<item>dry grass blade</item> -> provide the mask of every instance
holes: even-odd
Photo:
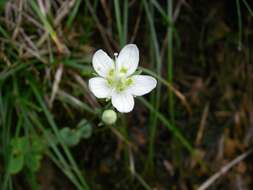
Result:
[[[242,154],[224,166],[216,173],[213,175],[198,188],[198,190],[205,190],[209,187],[220,177],[226,173],[234,166],[250,155],[253,151],[253,149],[251,149],[246,152]]]
[[[107,24],[109,28],[112,28],[112,21],[113,23],[110,7],[107,5],[109,4],[105,1],[107,0],[100,0],[103,10],[107,19]]]
[[[140,25],[141,17],[142,13],[142,9],[141,8],[138,12],[137,19],[136,20],[136,24],[135,22],[133,33],[131,37],[130,43],[133,43],[135,41]]]
[[[18,35],[18,31],[19,32],[22,20],[23,5],[23,0],[21,0],[17,3],[19,3],[18,8],[18,14],[17,23],[14,31],[12,37],[13,40],[15,40]]]
[[[195,140],[195,145],[198,146],[202,143],[201,142],[203,135],[205,126],[207,121],[209,110],[209,104],[206,104],[203,111],[202,117],[200,122],[199,129],[197,135],[196,142]]]
[[[100,189],[130,189],[159,190],[164,188],[185,190],[192,189],[206,190],[213,189],[252,189],[253,127],[253,63],[252,45],[253,33],[252,23],[253,15],[253,1],[248,0],[222,1],[202,1],[198,3],[187,0],[46,0],[0,0],[0,182],[0,190],[25,189],[75,189],[79,190]],[[135,43],[139,50],[139,68],[131,75],[122,73],[116,58],[113,54],[129,43]],[[132,75],[149,75],[157,80],[157,85],[148,95],[132,97],[129,91]],[[97,65],[103,66],[103,77],[93,69],[94,52],[99,49],[105,51],[114,63],[114,67],[108,66],[109,58],[98,53]],[[114,125],[106,126],[102,117],[105,110],[114,110],[118,118]],[[21,154],[11,142],[24,137],[31,146]],[[22,155],[23,166],[15,173],[8,170],[17,166],[12,161]],[[134,109],[128,113],[119,113],[115,106],[117,102],[126,108],[134,104]],[[130,47],[132,53],[122,53],[125,64],[136,60]],[[89,79],[101,76],[94,85],[94,92],[89,89]],[[138,90],[148,90],[152,86],[144,81]],[[37,141],[42,141],[43,150],[37,151],[40,147]],[[49,172],[53,172],[52,179],[46,179]],[[237,48],[238,44],[244,44],[240,52]],[[36,165],[36,171],[31,165]]]
[[[94,96],[95,95],[91,95],[89,88],[88,90],[88,86],[87,84],[82,78],[82,77],[77,74],[73,72],[70,72],[74,77],[77,82],[78,82],[85,92],[89,92],[87,93],[85,93],[85,98],[88,100],[92,107],[98,107],[96,108],[100,107],[100,106],[97,100]]]
[[[64,65],[60,64],[55,74],[55,81],[54,79],[53,87],[49,103],[49,107],[52,108],[54,100],[55,100],[55,97],[59,89],[59,85],[62,77],[63,70],[63,66]]]
[[[87,0],[87,5],[90,12],[96,24],[99,31],[104,42],[106,47],[111,54],[114,52],[109,41],[107,35],[106,37],[107,32],[106,31],[100,22],[96,14],[95,13],[93,8],[89,0]]]
[[[138,150],[138,147],[127,139],[117,130],[113,127],[110,127],[111,130],[121,141],[126,143],[127,145],[135,150]]]
[[[7,56],[3,53],[5,52],[0,52],[0,61],[2,59],[7,65],[8,67],[11,66],[11,63]]]
[[[153,72],[148,69],[141,67],[139,68],[144,71],[146,73],[151,75],[155,77],[164,85],[176,95],[182,103],[182,105],[184,105],[189,114],[192,114],[192,111],[190,106],[185,96],[171,84],[169,83],[164,79],[160,76]]]
[[[89,107],[89,106],[80,100],[73,96],[65,92],[65,91],[60,90],[56,93],[58,94],[57,99],[58,97],[61,101],[66,102],[70,104],[74,107],[78,109],[87,111],[89,113],[94,115],[97,114],[96,109],[96,108],[92,107],[94,108]]]

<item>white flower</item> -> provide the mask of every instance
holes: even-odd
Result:
[[[138,66],[139,58],[139,50],[135,44],[128,44],[121,50],[118,56],[119,57],[115,56],[115,61],[113,60],[101,49],[95,52],[92,59],[92,64],[96,72],[100,76],[89,79],[89,88],[94,95],[98,98],[102,98],[111,99],[113,106],[120,112],[126,113],[132,111],[134,106],[134,96],[141,96],[148,93],[156,87],[157,83],[156,79],[150,76],[144,75],[133,75]]]

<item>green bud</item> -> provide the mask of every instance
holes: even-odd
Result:
[[[115,111],[111,110],[105,110],[102,115],[102,121],[107,125],[111,125],[115,123],[117,119],[117,115]]]

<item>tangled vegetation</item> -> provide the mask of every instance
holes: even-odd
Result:
[[[253,3],[249,0],[199,1],[185,0],[76,0],[0,0],[0,190],[46,190],[61,189],[96,190],[113,189],[126,190],[142,189],[152,190],[229,189],[242,190],[251,189],[253,185],[252,173],[253,99],[253,80],[252,47],[253,31],[252,27]],[[139,69],[135,72],[155,77],[158,85],[151,93],[135,99],[135,108],[129,113],[121,113],[114,109],[110,101],[96,98],[89,89],[88,81],[95,75],[92,65],[92,55],[99,49],[103,49],[112,57],[127,44],[136,44],[140,52]],[[124,89],[129,84],[125,80]]]

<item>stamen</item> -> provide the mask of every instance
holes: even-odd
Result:
[[[127,68],[123,67],[121,67],[120,72],[121,73],[122,73],[126,74],[127,72]]]
[[[107,78],[107,83],[109,87],[116,89],[117,92],[121,92],[125,90],[127,88],[132,85],[134,81],[130,78],[127,78],[126,76],[127,70],[128,72],[127,68],[123,67],[121,67],[119,71],[119,73],[115,73],[117,72],[113,69],[110,69],[107,75],[106,80]],[[116,58],[116,55],[115,56]]]
[[[129,86],[133,83],[133,80],[130,78],[129,77],[126,81],[126,85]]]
[[[114,77],[115,71],[114,73],[114,69],[110,69],[108,74],[110,78],[111,77]]]
[[[114,53],[115,61],[118,56],[118,53],[116,52]]]

